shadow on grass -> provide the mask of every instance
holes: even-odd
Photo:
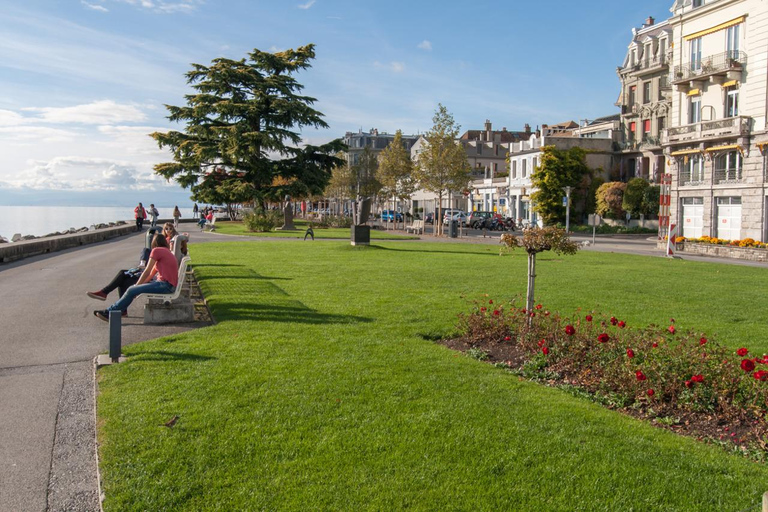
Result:
[[[407,248],[400,248],[384,247],[377,245],[371,245],[366,248],[387,251],[430,254],[450,254],[472,256],[492,256],[498,258],[498,252],[475,252],[461,251],[439,250],[423,250]]]
[[[133,361],[183,361],[198,362],[218,359],[211,356],[205,356],[193,354],[175,352],[163,350],[158,350],[156,351],[146,351],[132,357]]]
[[[264,304],[245,302],[225,302],[213,306],[213,314],[219,321],[230,320],[242,320],[310,324],[316,325],[327,324],[338,324],[369,323],[374,322],[373,318],[350,315],[340,315],[325,313],[309,308],[298,302],[293,303],[298,305],[284,306],[273,304]]]

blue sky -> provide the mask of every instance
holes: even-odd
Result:
[[[188,193],[152,174],[152,165],[169,159],[146,134],[169,129],[164,104],[183,105],[183,95],[190,91],[183,78],[191,62],[206,64],[216,57],[242,58],[253,48],[275,51],[315,43],[317,56],[312,68],[298,75],[306,93],[319,99],[315,107],[325,114],[330,130],[304,132],[307,142],[323,142],[361,128],[414,133],[428,130],[438,101],[445,105],[464,129],[478,129],[489,118],[496,128],[522,129],[525,123],[535,126],[613,114],[620,86],[615,71],[623,60],[633,26],[639,26],[648,15],[660,20],[668,17],[672,0],[645,0],[642,5],[611,0],[530,2],[507,0],[469,2],[392,0],[388,2],[312,0],[285,1],[195,0],[0,0],[0,204],[34,203],[37,196],[49,204],[81,203],[132,204],[140,200],[159,204],[183,202]]]

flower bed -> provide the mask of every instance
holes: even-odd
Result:
[[[605,318],[594,313],[582,314],[569,318],[548,312],[539,304],[530,312],[511,303],[497,305],[491,300],[460,316],[461,337],[442,343],[509,369],[523,376],[562,386],[578,394],[587,393],[594,400],[678,432],[732,446],[763,461],[768,453],[768,356],[754,356],[745,347],[733,352],[701,333],[679,330],[672,318],[667,326],[628,327],[625,322],[615,317]]]
[[[705,236],[698,238],[688,238],[681,236],[675,237],[675,243],[679,244],[687,242],[705,244],[747,248],[756,248],[763,249],[768,248],[768,243],[757,241],[751,238],[746,238],[742,240],[733,240],[721,239],[713,237]]]

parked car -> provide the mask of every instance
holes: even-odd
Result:
[[[434,212],[429,212],[425,214],[424,219],[425,224],[434,224]]]
[[[450,221],[459,221],[462,226],[466,226],[468,219],[468,215],[464,212],[460,210],[446,210],[443,220],[443,225],[448,225]]]
[[[383,210],[381,214],[381,220],[385,222],[392,222],[396,221],[398,222],[402,222],[403,218],[402,214],[393,210]]]
[[[493,212],[485,211],[474,211],[469,216],[468,223],[472,228],[476,228],[483,223],[486,219],[488,219],[495,217],[500,219],[502,217],[498,214]]]

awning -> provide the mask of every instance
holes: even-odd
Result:
[[[706,29],[684,36],[684,39],[687,41],[701,37],[739,24],[745,21],[746,16],[741,16],[741,17],[725,22],[713,27]]]
[[[685,150],[681,150],[675,151],[670,153],[670,156],[678,156],[694,154],[701,153],[701,149],[683,149]]]
[[[732,145],[727,145],[710,147],[705,149],[706,152],[712,152],[732,150],[736,150],[743,151],[743,149],[740,145],[736,144],[730,144]]]
[[[738,81],[736,80],[732,80],[725,82],[720,86],[724,88],[738,85]]]
[[[687,92],[687,96],[693,96],[700,95],[701,93],[700,89],[696,88],[697,89],[692,89]]]

